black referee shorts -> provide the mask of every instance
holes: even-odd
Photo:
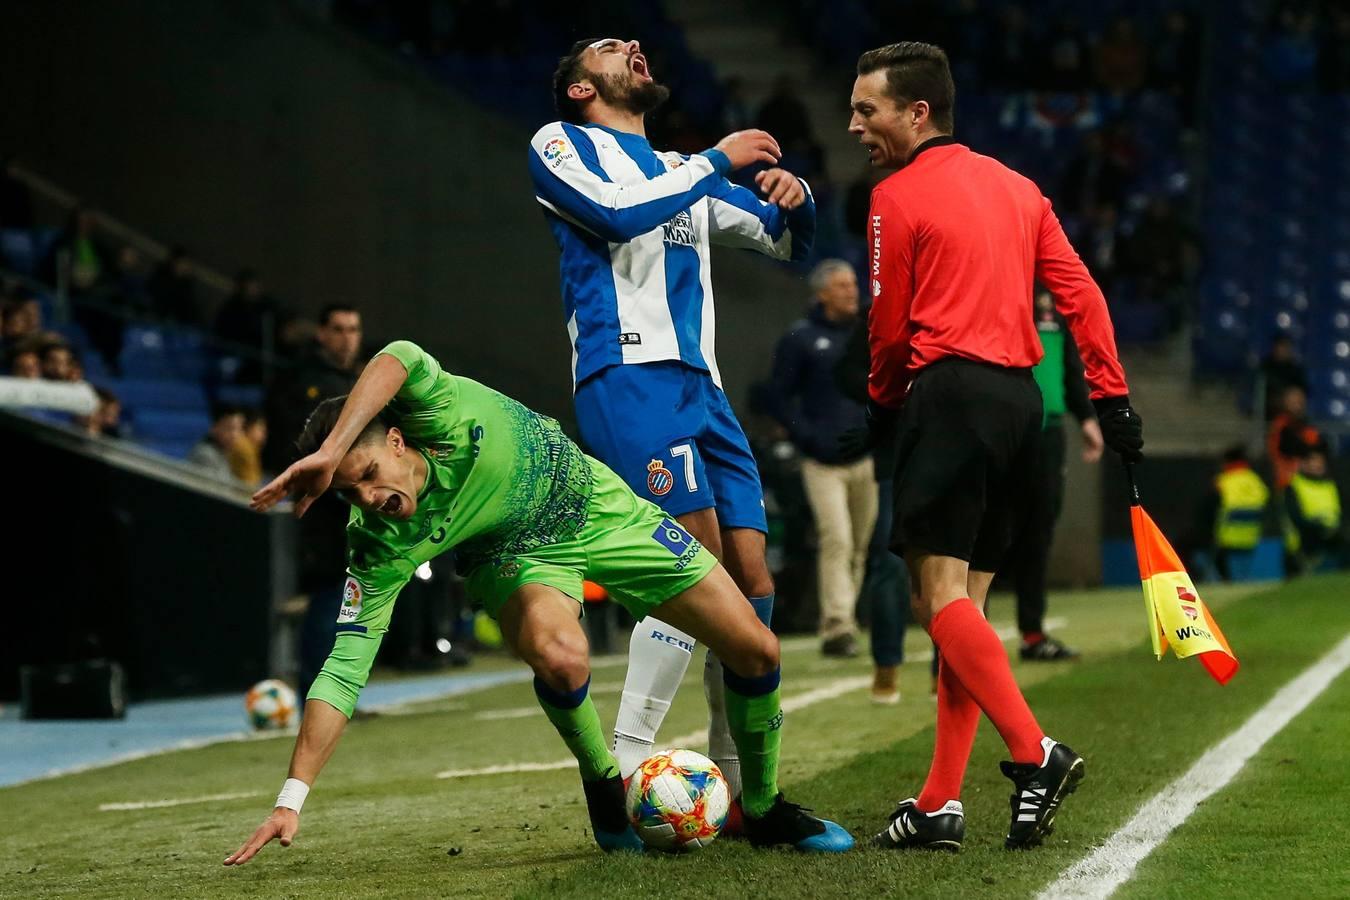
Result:
[[[993,572],[999,568],[1012,542],[1013,532],[1027,510],[1028,491],[1035,489],[1038,445],[1042,422],[1042,397],[1029,369],[1012,369],[950,357],[933,364],[917,375],[899,417],[896,436],[895,504],[891,549],[898,554],[914,550],[966,560],[973,570]]]

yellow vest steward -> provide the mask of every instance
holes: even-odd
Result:
[[[1260,540],[1265,509],[1270,495],[1267,487],[1259,476],[1249,468],[1237,468],[1220,474],[1215,481],[1220,495],[1220,504],[1215,529],[1215,540],[1218,547],[1233,550],[1250,550],[1256,547]]]
[[[1317,479],[1309,478],[1301,474],[1295,474],[1290,481],[1290,488],[1294,495],[1304,519],[1321,524],[1330,532],[1339,529],[1341,521],[1341,507],[1336,483],[1332,478]],[[1286,529],[1286,544],[1290,550],[1296,552],[1300,549],[1301,541],[1291,521]]]

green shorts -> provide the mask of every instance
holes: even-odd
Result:
[[[717,564],[716,558],[680,525],[657,506],[635,495],[631,489],[605,465],[588,458],[595,471],[594,491],[589,501],[587,522],[575,538],[477,567],[467,574],[467,589],[471,598],[495,619],[508,598],[525,584],[546,584],[581,602],[583,595],[583,579],[597,583],[637,619],[645,618],[656,607],[702,580]]]

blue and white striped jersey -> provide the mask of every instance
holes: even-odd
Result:
[[[573,386],[611,365],[674,360],[708,372],[720,388],[720,378],[714,354],[715,322],[710,270],[710,243],[756,250],[782,260],[801,260],[808,254],[814,236],[815,208],[808,186],[806,202],[790,213],[761,200],[752,190],[728,182],[729,159],[716,149],[690,156],[653,150],[644,137],[599,126],[555,122],[540,129],[533,137],[529,163],[535,193],[561,251],[561,283],[568,332],[573,345]]]

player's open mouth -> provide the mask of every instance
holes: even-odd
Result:
[[[630,65],[634,73],[640,77],[649,80],[651,79],[647,66],[646,58],[641,53],[632,55]]]
[[[380,506],[379,510],[382,514],[392,516],[397,516],[402,508],[403,502],[401,496],[397,494],[391,494],[389,498]]]

